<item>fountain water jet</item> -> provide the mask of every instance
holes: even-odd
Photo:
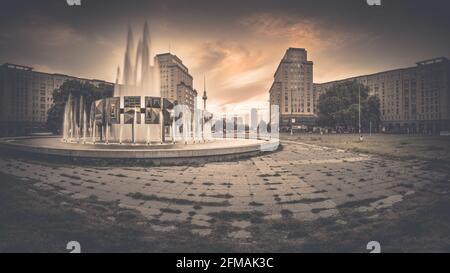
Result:
[[[83,143],[86,143],[87,131],[87,116],[86,109],[87,108],[83,107]]]
[[[63,128],[63,140],[67,142],[69,141],[69,136],[70,126],[70,121],[69,119],[71,111],[71,106],[72,100],[70,92],[67,101],[65,105],[64,115]]]
[[[63,139],[67,142],[73,141],[86,143],[86,139],[92,139],[92,144],[100,141],[106,143],[117,143],[130,142],[134,144],[141,143],[165,143],[166,127],[175,126],[172,130],[168,129],[169,135],[172,131],[171,141],[175,143],[180,132],[176,130],[176,125],[170,119],[170,110],[174,102],[162,98],[160,91],[160,65],[157,58],[153,59],[149,25],[145,22],[142,33],[135,48],[134,34],[130,26],[128,28],[124,58],[123,69],[117,68],[116,83],[114,87],[113,98],[102,99],[92,102],[89,116],[86,109],[86,97],[75,98],[70,94],[65,108],[64,129]],[[178,137],[187,144],[191,140],[195,143],[204,141],[203,112],[196,109],[193,113],[184,114],[182,118],[182,125],[177,125],[182,132],[182,137]],[[165,115],[169,116],[169,120],[165,121]],[[184,111],[190,109],[185,105]],[[201,126],[198,120],[202,119]]]
[[[160,66],[157,58],[152,62],[152,52],[149,29],[147,23],[144,28],[142,37],[135,49],[132,28],[128,28],[127,42],[122,73],[120,67],[117,68],[117,74],[113,97],[91,101],[91,96],[82,96],[76,93],[69,93],[64,109],[63,142],[53,137],[24,138],[10,139],[6,142],[0,139],[0,146],[6,146],[19,151],[87,160],[94,159],[94,162],[109,160],[113,162],[124,159],[148,162],[152,164],[160,164],[164,162],[183,164],[191,162],[218,161],[237,158],[241,155],[246,156],[258,154],[262,151],[272,151],[278,147],[277,137],[269,136],[269,140],[263,138],[268,136],[263,129],[258,129],[259,139],[244,139],[246,134],[229,133],[234,127],[224,126],[224,122],[229,123],[225,116],[216,117],[213,123],[213,115],[205,111],[206,103],[200,113],[195,105],[194,113],[188,106],[160,97]],[[279,109],[271,110],[270,120],[276,122],[270,126],[270,133],[278,133]],[[172,132],[171,143],[165,142],[165,131]],[[71,143],[81,143],[86,144],[81,148]],[[162,143],[157,147],[149,144]],[[211,132],[214,123],[214,136]],[[113,147],[119,144],[124,146]],[[241,139],[230,138],[234,136]]]

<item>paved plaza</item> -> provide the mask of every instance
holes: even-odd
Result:
[[[424,162],[416,159],[405,161],[285,140],[280,151],[233,162],[209,163],[197,166],[137,167],[104,167],[58,164],[11,158],[0,158],[0,169],[4,174],[12,175],[29,182],[39,189],[50,191],[81,201],[94,198],[99,201],[116,202],[119,207],[136,211],[148,220],[148,227],[156,231],[170,234],[180,228],[188,228],[193,235],[206,238],[213,235],[222,239],[244,243],[250,243],[263,237],[261,229],[265,224],[289,219],[289,223],[295,223],[293,229],[316,222],[346,227],[356,217],[358,221],[381,218],[408,198],[412,198],[419,192],[427,191],[437,181],[450,183],[448,173],[424,168]],[[279,233],[273,229],[267,232]],[[114,216],[109,219],[114,223]]]

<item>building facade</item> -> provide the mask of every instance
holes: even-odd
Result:
[[[4,136],[28,134],[32,132],[44,131],[46,127],[47,116],[47,112],[53,103],[53,91],[58,88],[67,80],[73,80],[88,81],[97,86],[101,83],[110,84],[100,80],[89,80],[61,74],[53,74],[34,71],[32,67],[6,63],[0,66],[0,135]]]
[[[315,118],[314,112],[316,107],[314,99],[313,84],[313,62],[307,60],[307,51],[302,48],[289,48],[285,53],[274,75],[274,81],[269,91],[270,97],[270,105],[279,105],[280,115],[280,130],[299,129],[305,128],[314,124]]]
[[[349,81],[355,81],[369,87],[369,94],[379,97],[382,125],[382,130],[387,132],[404,133],[436,134],[442,131],[450,131],[450,61],[443,57],[419,62],[413,67],[399,69],[387,71],[335,81],[317,84],[314,83],[315,105],[317,105],[320,95],[335,84],[340,82]]]
[[[177,56],[169,53],[155,55],[160,67],[160,74],[161,96],[172,100],[176,100],[180,104],[187,105],[192,112],[193,112],[197,95],[197,91],[193,87],[193,77],[189,73],[188,69]]]

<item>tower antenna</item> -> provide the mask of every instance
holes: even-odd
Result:
[[[206,89],[206,75],[204,75],[204,91],[202,99],[204,103],[204,110],[206,110],[206,102],[207,98]]]

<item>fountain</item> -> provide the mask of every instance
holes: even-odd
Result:
[[[141,36],[136,45],[132,29],[128,28],[126,47],[124,58],[123,69],[117,68],[117,73],[113,96],[90,102],[87,98],[74,93],[68,95],[64,110],[62,137],[53,137],[0,139],[0,146],[27,153],[70,158],[121,160],[144,160],[158,163],[167,162],[185,163],[209,160],[214,161],[228,160],[244,156],[255,155],[263,152],[276,150],[278,146],[278,108],[272,108],[269,115],[265,114],[250,122],[253,124],[259,124],[257,128],[242,124],[244,119],[234,112],[230,115],[214,115],[206,110],[206,90],[203,96],[203,109],[198,109],[196,99],[194,105],[194,112],[190,111],[189,107],[160,96],[160,73],[157,58],[151,58],[152,54],[149,26],[146,22]],[[272,121],[270,131],[265,127]],[[247,132],[248,127],[256,132]]]
[[[129,26],[122,75],[120,75],[120,66],[117,70],[117,75],[113,98],[108,98],[92,102],[89,118],[84,116],[83,110],[87,107],[82,97],[74,99],[71,93],[68,98],[64,115],[63,138],[64,142],[79,142],[82,137],[82,143],[86,143],[86,139],[91,138],[93,143],[101,142],[106,144],[113,143],[130,143],[134,144],[143,143],[148,145],[152,143],[165,143],[165,129],[170,132],[171,120],[175,102],[161,97],[160,92],[160,78],[159,65],[157,59],[151,60],[152,53],[151,49],[149,28],[146,22],[141,37],[135,49],[134,44],[134,36],[132,30]],[[183,127],[187,135],[184,139],[186,143],[190,140],[194,142],[198,141],[199,128],[194,121]],[[90,137],[85,129],[81,129],[87,127],[88,122],[91,126]],[[196,110],[194,116],[195,120],[200,120]],[[203,119],[202,123],[208,122],[213,117],[208,115],[209,120]],[[100,140],[96,135],[100,130]],[[172,136],[172,141],[177,137]],[[80,113],[75,114],[75,110]],[[170,117],[166,121],[165,117]]]

